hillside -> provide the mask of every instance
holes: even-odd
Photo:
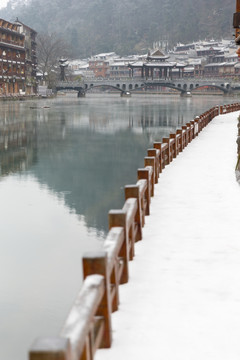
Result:
[[[156,41],[168,39],[170,47],[178,42],[187,42],[207,38],[214,38],[231,37],[233,32],[232,27],[232,17],[235,7],[235,0],[199,0],[194,2],[190,0],[113,0],[30,0],[10,0],[8,7],[0,11],[0,17],[12,21],[17,17],[23,22],[40,32],[56,32],[67,40],[73,50],[73,55],[84,57],[101,52],[115,51],[120,54],[127,54],[145,51]]]

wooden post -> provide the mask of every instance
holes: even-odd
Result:
[[[120,280],[120,284],[123,284],[128,282],[129,278],[129,244],[128,233],[126,227],[127,215],[126,211],[120,210],[110,210],[108,215],[109,221],[109,230],[113,227],[123,227],[124,229],[124,242],[119,254],[119,255],[122,259],[123,263],[123,270],[122,275]]]
[[[163,137],[162,142],[168,144],[168,149],[167,154],[168,152],[167,159],[167,165],[170,164],[171,160],[169,159],[171,158],[170,151],[170,139],[168,138],[164,138]]]
[[[183,124],[182,129],[185,130],[185,148],[187,146],[189,142],[189,137],[188,128],[185,124],[184,126]]]
[[[147,191],[146,198],[147,204],[146,211],[146,215],[150,215],[150,204],[151,194],[150,177],[149,171],[146,167],[146,169],[138,169],[138,180],[143,179],[147,180]]]
[[[179,152],[182,152],[184,147],[183,144],[183,130],[181,129],[177,129],[176,133],[180,136],[180,143]]]
[[[192,130],[191,128],[192,135],[192,139],[196,138],[195,137],[195,121],[193,120],[191,120],[190,123]]]
[[[196,116],[194,120],[195,124],[195,136],[198,136],[199,130],[199,120],[200,120],[199,116]]]
[[[192,140],[192,134],[191,123],[189,122],[190,123],[186,123],[188,134],[188,142],[190,143]]]
[[[170,134],[170,139],[174,139],[174,147],[173,145],[174,151],[172,157],[175,158],[177,157],[178,147],[177,141],[176,134]]]
[[[129,185],[125,186],[125,197],[126,201],[128,198],[136,198],[137,200],[137,204],[138,208],[136,216],[137,230],[137,237],[136,241],[142,240],[142,226],[143,228],[142,219],[142,213],[140,195],[139,190],[139,186],[137,185]]]
[[[98,252],[93,252],[85,253],[83,257],[83,273],[84,279],[89,275],[95,275],[93,274],[102,275],[104,278],[105,291],[101,302],[97,312],[95,316],[102,316],[104,319],[104,333],[103,338],[100,344],[100,348],[111,348],[112,337],[111,314],[110,286],[110,280],[108,272],[108,266],[107,253],[102,251]]]
[[[155,183],[158,183],[158,181],[160,170],[160,163],[159,159],[160,151],[158,149],[154,148],[152,149],[148,149],[147,152],[149,157],[154,157],[155,159]]]
[[[155,158],[153,157],[145,157],[144,160],[144,164],[145,168],[147,166],[151,166],[153,169],[153,175],[151,179],[151,196],[154,196],[154,192],[155,176]]]
[[[70,343],[68,339],[63,337],[42,337],[44,338],[39,338],[35,341],[30,349],[29,354],[29,360],[71,360],[71,358]]]
[[[198,121],[199,127],[199,132],[201,132],[203,127],[203,117],[201,114],[199,117],[199,123]]]
[[[154,145],[154,148],[159,150],[160,154],[159,152],[159,172],[161,173],[163,169],[163,158],[161,144],[162,146],[161,142],[154,142],[153,147]]]

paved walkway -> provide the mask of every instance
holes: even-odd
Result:
[[[237,119],[239,112],[216,117],[162,173],[151,205],[151,214],[147,219],[143,234],[144,240],[136,244],[136,255],[130,266],[130,282],[120,287],[120,304],[119,311],[113,314],[113,343],[111,349],[97,350],[95,360],[208,360],[240,360],[240,354],[240,186],[236,181],[234,169],[236,160]]]

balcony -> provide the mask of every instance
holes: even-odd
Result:
[[[25,52],[25,49],[23,45],[24,44],[20,44],[15,42],[14,41],[1,38],[0,39],[0,46],[3,46],[7,48],[11,48],[15,49],[24,50]]]

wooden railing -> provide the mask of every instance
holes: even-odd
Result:
[[[30,350],[29,355],[29,360],[92,360],[97,348],[109,348],[112,342],[111,313],[118,310],[119,298],[119,285],[129,282],[129,261],[133,260],[135,242],[142,240],[142,229],[145,223],[145,216],[150,214],[151,197],[154,196],[154,186],[158,181],[159,175],[167,165],[171,163],[178,155],[202,130],[215,116],[234,111],[240,110],[240,103],[217,107],[214,107],[188,123],[167,138],[163,138],[162,142],[154,142],[153,148],[149,149],[144,160],[144,168],[138,169],[138,180],[136,184],[125,186],[125,202],[123,208],[118,210],[110,210],[109,215],[109,232],[103,246],[103,251],[86,253],[83,257],[83,269],[84,281],[79,294],[68,316],[60,336],[51,338],[41,338],[37,339]]]

